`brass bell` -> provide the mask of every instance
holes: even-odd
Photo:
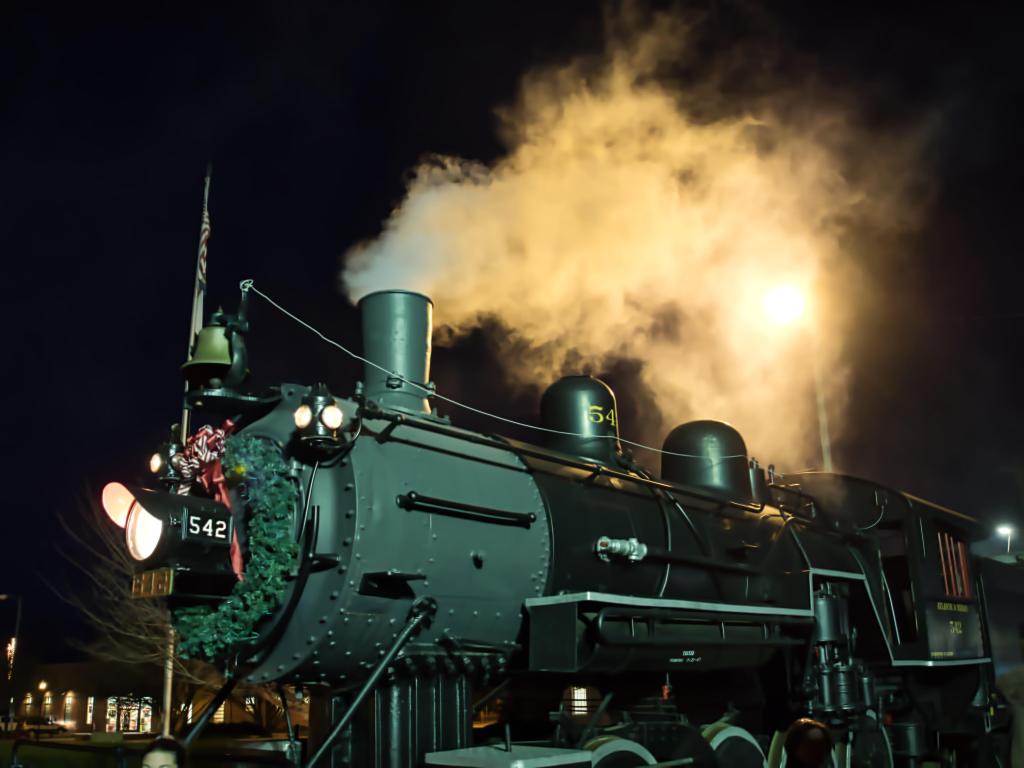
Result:
[[[208,325],[200,330],[192,355],[182,368],[191,385],[201,385],[216,377],[223,377],[232,364],[232,352],[227,330],[223,325]]]

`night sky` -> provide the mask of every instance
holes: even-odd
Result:
[[[0,31],[3,92],[0,235],[5,255],[6,401],[2,431],[8,497],[0,591],[26,594],[27,652],[54,659],[66,653],[47,625],[83,632],[43,580],[66,586],[76,580],[51,544],[60,537],[57,516],[86,519],[85,501],[110,479],[136,480],[169,425],[178,419],[204,167],[213,161],[209,307],[235,305],[238,280],[247,277],[320,328],[359,348],[358,317],[337,286],[341,256],[351,244],[374,235],[403,194],[408,171],[427,152],[491,161],[502,153],[493,110],[513,99],[524,72],[602,48],[602,13],[597,2],[556,3],[158,4],[120,8],[48,5],[8,14]],[[859,362],[850,383],[850,427],[834,448],[837,468],[876,479],[991,520],[1024,522],[1021,372],[1024,308],[1020,305],[1022,180],[1019,12],[1009,4],[767,3],[708,2],[683,6],[702,18],[700,46],[711,52],[752,43],[774,53],[757,66],[771,69],[772,80],[807,80],[854,95],[863,125],[892,133],[922,114],[941,114],[928,154],[931,201],[919,229],[899,242],[900,259],[879,258],[866,266],[885,288],[855,340]],[[359,368],[257,302],[249,344],[255,384],[321,380],[349,392]],[[473,334],[454,349],[436,349],[433,376],[442,391],[513,417],[534,420],[538,393],[508,389],[495,355],[494,328]],[[628,362],[605,373],[617,390],[624,424],[648,405]],[[457,416],[460,425],[502,431],[478,418]],[[0,602],[0,628],[14,615]],[[757,88],[757,80],[736,84],[737,93]]]

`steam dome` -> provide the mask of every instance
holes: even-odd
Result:
[[[711,420],[698,420],[678,426],[668,435],[663,445],[662,477],[670,481],[709,490],[735,501],[752,501],[752,495],[746,446],[741,435],[735,428],[723,422]]]
[[[599,379],[584,375],[565,376],[550,386],[543,395],[541,403],[541,422],[544,427],[574,434],[570,435],[546,434],[545,439],[546,447],[568,454],[608,464],[615,464],[621,451],[618,428],[618,417],[615,396],[609,386]]]

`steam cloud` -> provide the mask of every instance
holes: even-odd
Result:
[[[500,112],[508,153],[490,166],[454,157],[431,157],[414,169],[405,199],[391,214],[378,238],[358,245],[347,253],[342,283],[353,301],[373,290],[404,287],[433,297],[437,321],[457,337],[488,318],[497,320],[532,351],[508,362],[508,377],[521,382],[547,382],[566,372],[600,371],[613,360],[640,360],[642,381],[654,393],[660,414],[644,425],[624,425],[624,436],[659,442],[669,427],[697,417],[727,420],[741,430],[753,455],[789,468],[819,464],[812,360],[823,370],[833,438],[841,427],[849,365],[842,341],[856,321],[858,296],[866,287],[851,233],[901,230],[914,222],[914,207],[908,197],[920,135],[894,139],[869,136],[853,127],[850,113],[833,94],[826,103],[809,95],[810,88],[778,85],[736,104],[719,88],[721,61],[686,89],[670,86],[664,73],[689,57],[694,28],[676,17],[661,15],[643,30],[626,14],[609,21],[609,42],[604,56],[528,74],[517,104]],[[811,298],[804,324],[781,329],[765,321],[762,297],[780,284],[796,287]]]

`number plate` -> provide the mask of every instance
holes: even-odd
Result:
[[[156,570],[144,571],[133,576],[131,592],[131,599],[167,596],[173,594],[174,572],[170,567]]]
[[[209,544],[229,545],[231,540],[231,520],[200,513],[190,512],[186,516],[184,528],[184,538]]]

